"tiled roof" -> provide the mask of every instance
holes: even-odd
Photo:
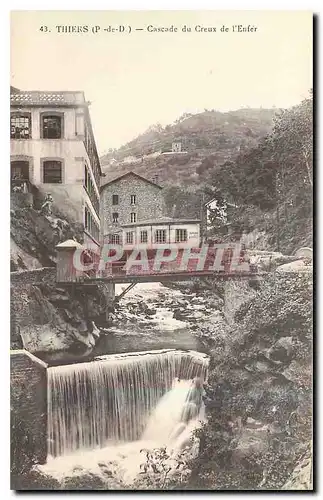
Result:
[[[162,186],[152,181],[151,181],[132,171],[131,171],[122,175],[118,175],[118,176],[108,180],[104,177],[100,188],[102,190],[104,187],[131,175],[141,179],[141,180],[161,189],[162,189]]]
[[[10,98],[11,105],[56,105],[82,105],[86,104],[83,92],[75,91],[76,92],[60,91],[20,91],[11,93]]]

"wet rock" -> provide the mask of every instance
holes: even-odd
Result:
[[[85,320],[81,320],[79,323],[78,329],[78,333],[83,336],[87,336],[88,334],[88,328],[87,324]]]
[[[67,303],[70,301],[70,297],[68,295],[64,294],[54,293],[49,296],[49,300],[54,303]]]
[[[63,313],[66,320],[73,320],[74,318],[74,313],[68,309],[63,309]]]
[[[157,313],[157,309],[148,309],[145,311],[148,316],[151,316],[156,314]]]

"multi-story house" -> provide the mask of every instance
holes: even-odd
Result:
[[[122,240],[123,226],[129,224],[138,224],[148,219],[161,219],[165,214],[165,203],[161,186],[133,172],[128,173],[106,182],[101,187],[101,211],[102,231],[104,242],[118,244],[123,244]]]
[[[162,187],[155,182],[148,180],[133,172],[129,172],[105,183],[101,187],[101,224],[104,243],[121,244],[126,252],[134,247],[155,250],[162,245],[179,247],[198,246],[200,242],[200,220],[192,219],[174,219],[166,215],[166,207]]]
[[[89,104],[81,91],[22,91],[12,87],[10,100],[11,108],[10,126],[11,148],[11,177],[12,191],[37,189],[41,196],[51,195],[54,204],[62,215],[72,221],[84,224],[84,242],[90,241],[99,244],[100,236],[100,194],[99,189],[102,172],[93,133],[89,111]]]

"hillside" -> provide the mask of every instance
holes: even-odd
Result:
[[[133,140],[116,150],[111,150],[101,158],[103,170],[107,175],[113,177],[131,170],[150,179],[157,178],[162,185],[184,185],[189,189],[201,181],[198,174],[199,169],[203,168],[203,161],[207,161],[211,156],[212,162],[219,165],[236,157],[241,150],[256,146],[260,138],[264,137],[272,128],[275,109],[259,109],[245,108],[224,113],[212,110],[193,115],[189,114],[184,114],[171,125],[163,127],[159,124],[153,126]],[[160,154],[171,151],[173,141],[179,141],[182,145],[182,151],[186,151],[186,154],[164,155]]]
[[[219,166],[212,162],[201,174],[206,184],[219,199],[224,198],[233,200],[239,208],[234,215],[233,222],[238,232],[262,231],[267,237],[267,248],[288,253],[293,252],[300,246],[312,246],[313,186],[313,97],[311,91],[308,97],[299,104],[285,110],[276,117],[272,132],[260,141],[256,147],[240,152],[234,160],[226,162]],[[214,228],[217,235],[221,227],[216,223]]]

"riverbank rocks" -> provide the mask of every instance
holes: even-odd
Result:
[[[65,351],[73,351],[78,354],[94,346],[100,335],[99,329],[92,323],[99,320],[105,312],[104,294],[101,294],[100,289],[95,287],[81,294],[70,288],[57,287],[55,279],[56,274],[54,268],[45,268],[39,270],[25,271],[14,273],[11,285],[11,326],[12,346],[16,345],[17,337],[21,337],[24,348],[39,355]]]
[[[196,478],[202,477],[201,484],[197,478],[195,487],[207,485],[207,489],[246,489],[279,490],[288,482],[286,489],[294,489],[288,479],[297,465],[312,434],[312,273],[295,272],[285,273],[271,272],[263,279],[259,291],[250,294],[244,283],[236,282],[233,288],[232,304],[235,312],[229,323],[224,322],[221,327],[211,328],[213,333],[207,340],[211,356],[205,402],[208,422],[203,429]],[[204,333],[205,323],[200,330]],[[309,482],[301,480],[302,485]]]

